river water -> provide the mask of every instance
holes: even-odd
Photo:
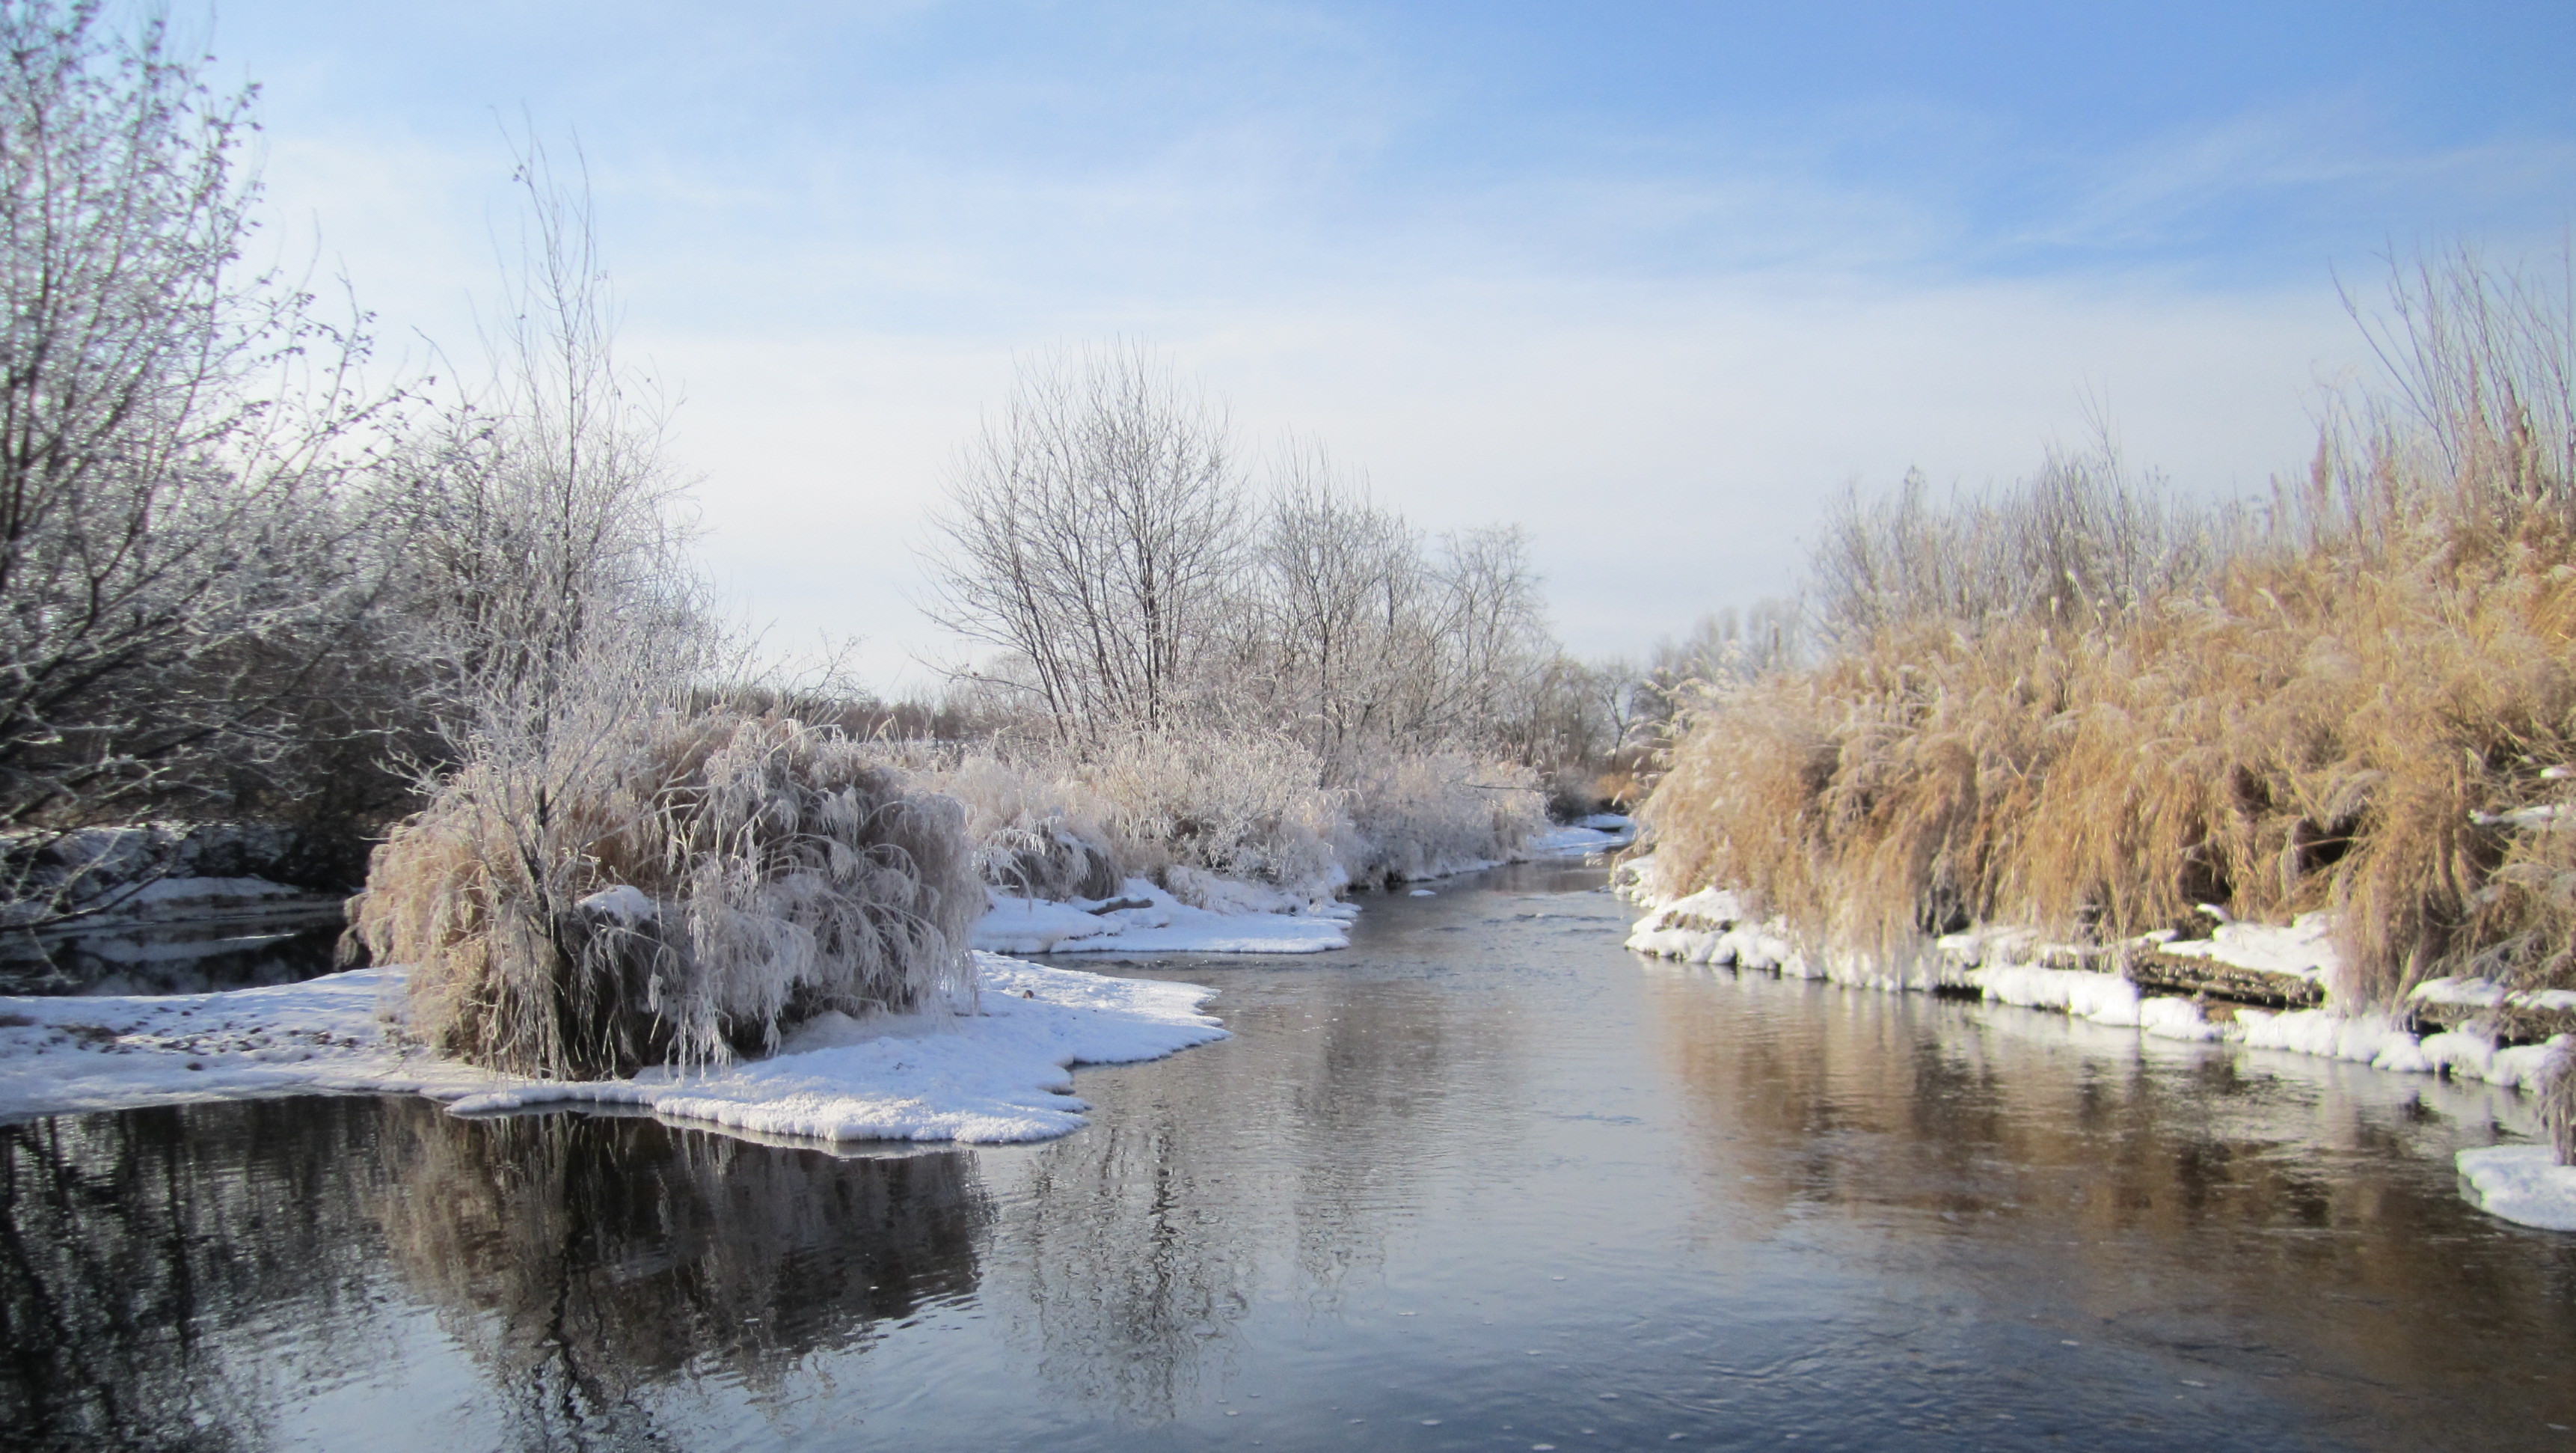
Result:
[[[460,1120],[421,1100],[324,1097],[36,1120],[0,1127],[1,1445],[40,1447],[1075,1449],[2194,1448],[2516,1449],[2576,1444],[2576,1239],[2495,1222],[2459,1199],[2449,1152],[2495,1137],[2476,1097],[2351,1066],[2177,1045],[2021,1010],[1686,969],[1631,957],[1599,870],[1523,866],[1414,897],[1371,899],[1350,952],[1290,961],[1205,961],[1111,968],[1213,983],[1234,1038],[1149,1065],[1080,1071],[1093,1126],[1047,1146],[832,1155],[605,1115]]]

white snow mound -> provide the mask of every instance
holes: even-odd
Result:
[[[388,1035],[388,1019],[402,1003],[401,969],[356,970],[291,985],[210,994],[142,997],[0,998],[0,1118],[323,1091],[422,1093],[469,1114],[568,1101],[646,1106],[665,1119],[709,1124],[754,1134],[848,1141],[877,1139],[992,1143],[1049,1139],[1082,1127],[1087,1104],[1070,1096],[1072,1065],[1147,1061],[1228,1035],[1200,1006],[1215,991],[1196,985],[1114,978],[977,953],[982,1009],[856,1021],[836,1014],[803,1026],[775,1055],[685,1076],[654,1068],[627,1080],[561,1083],[501,1075],[433,1057]]]
[[[2503,1145],[2460,1150],[2454,1160],[2467,1186],[2469,1198],[2483,1210],[2518,1224],[2551,1230],[2576,1231],[2576,1167],[2557,1165],[2551,1148],[2544,1145]]]
[[[2204,959],[2229,966],[2326,982],[2341,960],[2332,939],[2333,916],[2325,911],[2298,915],[2288,926],[2222,920],[2208,939],[2167,941],[2160,946],[2167,955]]]
[[[972,929],[972,946],[989,953],[1220,953],[1303,954],[1349,947],[1349,923],[1359,912],[1355,904],[1293,902],[1275,890],[1211,879],[1230,896],[1211,899],[1235,911],[1194,907],[1144,878],[1129,878],[1116,898],[1062,902],[990,893],[991,909]],[[1249,907],[1253,894],[1268,895]]]

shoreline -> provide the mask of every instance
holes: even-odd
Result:
[[[1149,1061],[1230,1035],[1203,1006],[1217,991],[1193,984],[1115,978],[977,952],[978,1002],[863,1020],[832,1012],[799,1026],[768,1056],[683,1072],[653,1066],[625,1079],[551,1082],[444,1060],[402,1040],[399,1024],[405,975],[399,967],[352,970],[292,984],[189,995],[0,997],[0,1120],[313,1093],[419,1094],[466,1116],[556,1105],[637,1106],[671,1122],[732,1133],[836,1145],[873,1141],[1008,1143],[1053,1139],[1086,1125],[1088,1104],[1073,1095],[1075,1066]]]
[[[2529,1100],[2556,1055],[2576,1051],[2576,1035],[2560,1031],[2537,1043],[2505,1044],[2470,1017],[2421,1034],[2384,1009],[2347,1013],[2333,1007],[2275,1008],[2151,992],[2115,969],[2058,966],[2049,960],[2111,962],[2105,949],[2048,944],[2030,930],[1986,929],[1929,940],[1914,955],[1883,961],[1862,953],[1812,953],[1781,920],[1755,920],[1727,890],[1713,889],[1647,905],[1625,943],[1633,953],[1736,973],[1754,972],[1884,992],[1927,992],[2052,1012],[2144,1036],[2291,1053],[2362,1065],[2377,1071],[2491,1085]],[[2265,981],[2312,984],[2319,1004],[2335,964],[2326,917],[2310,913],[2288,926],[2220,923],[2207,940],[2161,937],[2126,947],[2164,962],[2195,959]],[[2559,1166],[2548,1145],[2504,1144],[2463,1150],[2454,1157],[2469,1201],[2499,1218],[2539,1229],[2576,1232],[2576,1166]],[[2488,981],[2450,977],[2418,986],[2410,1002],[2431,1010],[2557,1011],[2560,994],[2514,994]]]

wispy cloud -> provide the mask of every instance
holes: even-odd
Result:
[[[686,393],[675,439],[702,485],[710,560],[784,643],[827,629],[870,636],[869,666],[889,676],[937,645],[905,599],[946,458],[1031,351],[1120,333],[1169,350],[1226,397],[1253,434],[1299,426],[1371,472],[1384,496],[1437,529],[1503,518],[1530,524],[1568,637],[1583,650],[1630,648],[1706,609],[1783,590],[1822,501],[1849,480],[1891,482],[1909,466],[1972,482],[2020,473],[2100,395],[2139,456],[2204,492],[2246,491],[2305,456],[2313,376],[2359,356],[2324,268],[2424,228],[2537,232],[2576,190],[2576,139],[2544,125],[2432,137],[2330,89],[2060,137],[1991,98],[1888,88],[1817,91],[1794,106],[1541,107],[1520,99],[1543,56],[1505,77],[1341,8],[1313,5],[813,5],[722,28],[681,7],[520,9],[469,3],[372,22],[284,6],[252,49],[271,90],[270,175],[282,214],[313,221],[387,323],[471,348],[470,290],[490,291],[493,228],[508,225],[504,120],[582,133],[634,347]]]

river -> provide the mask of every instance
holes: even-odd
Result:
[[[319,1097],[45,1119],[0,1126],[0,1301],[7,1318],[0,1443],[21,1447],[850,1449],[2569,1448],[2576,1436],[2576,1239],[2492,1220],[2459,1199],[2449,1152],[2496,1135],[2475,1104],[2424,1078],[2210,1046],[2170,1045],[2030,1011],[1689,969],[1630,956],[1600,870],[1523,865],[1413,896],[1370,897],[1350,951],[1304,959],[1179,961],[1103,968],[1212,983],[1234,1038],[1151,1064],[1079,1072],[1093,1125],[1046,1145],[842,1155],[584,1113],[465,1121],[421,1100]]]

